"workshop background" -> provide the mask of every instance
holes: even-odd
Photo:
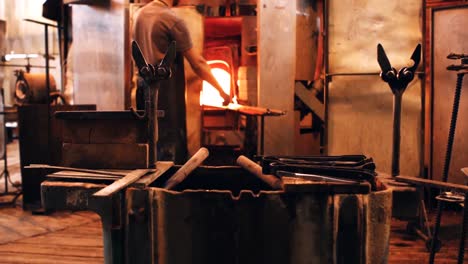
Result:
[[[165,113],[145,109],[136,113],[136,79],[141,66],[136,64],[131,32],[135,13],[149,0],[0,0],[0,131],[0,155],[3,166],[0,180],[0,263],[220,263],[278,263],[468,263],[465,253],[468,213],[464,206],[468,192],[468,125],[468,99],[463,78],[468,71],[468,2],[459,0],[421,0],[399,1],[369,0],[181,0],[174,10],[187,24],[196,50],[202,53],[232,102],[226,107],[210,85],[198,78],[185,61],[185,102],[165,102],[172,107]],[[158,137],[152,132],[164,118],[174,118],[183,123],[187,154],[183,160],[157,160]],[[160,77],[150,76],[149,84],[154,90]]]

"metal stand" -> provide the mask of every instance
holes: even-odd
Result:
[[[468,55],[460,54],[449,54],[447,58],[450,59],[461,59],[461,65],[451,65],[447,67],[447,70],[459,71],[457,74],[457,80],[454,98],[452,113],[447,145],[445,161],[443,171],[443,182],[447,182],[451,159],[453,143],[454,142],[455,132],[457,122],[459,106],[464,75],[468,73]],[[465,234],[468,214],[467,212],[468,208],[464,207],[464,212],[461,238],[458,262],[459,264],[463,263]],[[437,206],[437,211],[434,230],[433,238],[437,239],[440,227],[443,208],[445,203],[442,199],[438,199]],[[433,264],[435,259],[435,255],[437,251],[437,245],[432,242],[430,254],[429,263]],[[467,193],[465,193],[465,204],[467,201]]]
[[[56,25],[30,19],[25,19],[25,21],[40,24],[44,26],[44,34],[45,54],[45,64],[46,78],[46,82],[47,96],[51,95],[50,94],[50,74],[49,69],[50,71],[49,58],[50,60],[49,48],[48,31],[49,27],[51,27],[60,28]],[[49,100],[46,102],[50,103]]]
[[[7,134],[6,127],[3,123],[4,135],[4,155],[3,153],[4,167],[3,171],[0,175],[0,178],[4,176],[4,185],[5,189],[3,193],[0,193],[0,197],[5,196],[13,196],[13,198],[9,201],[4,202],[0,202],[0,207],[10,207],[8,206],[14,207],[16,203],[16,201],[22,193],[21,191],[11,192],[9,190],[8,185],[9,181],[11,181],[8,169],[7,154]],[[2,104],[4,107],[4,93],[3,89],[4,88],[0,89],[0,93],[2,98]],[[0,112],[1,115],[5,115],[5,111],[1,111],[3,112]]]
[[[140,76],[143,78],[147,86],[145,90],[145,111],[143,115],[138,114],[133,108],[132,110],[134,115],[140,119],[147,119],[148,142],[149,146],[148,161],[149,159],[149,168],[156,168],[157,156],[158,126],[158,111],[157,107],[158,103],[158,97],[159,81],[169,79],[171,76],[171,66],[175,59],[176,55],[176,42],[172,41],[167,50],[163,59],[160,64],[155,66],[147,63],[145,58],[137,42],[133,40],[132,45],[132,56],[139,71]]]
[[[411,67],[403,67],[398,71],[392,67],[385,52],[382,45],[378,43],[377,50],[377,58],[379,65],[382,70],[380,76],[383,81],[388,83],[394,96],[393,105],[393,127],[391,173],[392,178],[399,176],[400,174],[400,164],[401,120],[402,98],[408,85],[414,78],[416,74],[416,70],[419,64],[421,57],[421,44],[417,45],[411,57],[413,64]],[[435,238],[431,237],[431,233],[429,227],[425,204],[420,190],[418,190],[420,199],[419,202],[420,211],[422,211],[423,215],[419,212],[417,222],[408,222],[407,227],[407,233],[416,234],[425,241],[427,250],[429,250],[432,244],[438,245],[437,250],[440,248],[440,242]],[[422,230],[426,228],[426,233]]]

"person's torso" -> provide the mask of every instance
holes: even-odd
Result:
[[[143,54],[149,63],[155,65],[162,59],[171,41],[174,40],[171,34],[171,30],[176,23],[180,22],[180,20],[170,8],[158,1],[154,1],[149,3],[143,7],[137,12],[133,27],[133,39],[137,42],[141,49]]]

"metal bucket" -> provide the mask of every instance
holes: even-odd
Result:
[[[254,263],[295,263],[386,263],[388,255],[392,198],[392,191],[383,186],[377,191],[366,194],[336,194],[324,192],[294,192],[272,191],[258,179],[238,167],[198,167],[174,192],[159,187],[178,167],[174,167],[146,188],[130,188],[106,201],[91,198],[91,194],[102,186],[88,183],[74,184],[49,181],[43,183],[42,190],[45,207],[51,209],[92,209],[101,215],[103,222],[106,263],[157,263],[161,264]]]

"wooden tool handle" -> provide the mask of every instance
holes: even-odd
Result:
[[[180,183],[195,169],[200,165],[202,164],[205,159],[209,156],[209,152],[207,148],[202,147],[175,173],[168,179],[164,187],[164,188],[168,189],[172,189]]]
[[[262,169],[260,165],[257,164],[243,155],[240,155],[237,160],[237,164],[248,171],[253,174],[267,184],[273,189],[278,190],[283,188],[282,182],[281,179],[273,175],[265,174],[262,173]]]

